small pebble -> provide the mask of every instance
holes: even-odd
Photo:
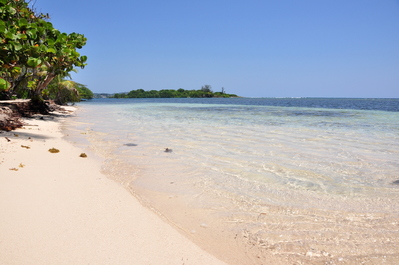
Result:
[[[170,152],[168,153],[172,152],[172,149],[168,148],[167,148],[166,147],[164,152]]]

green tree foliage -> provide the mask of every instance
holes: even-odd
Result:
[[[80,101],[80,99],[78,91],[76,88],[76,84],[74,81],[62,79],[60,76],[55,77],[45,90],[43,90],[43,97],[44,97],[48,99],[52,99],[58,104],[62,105],[68,102],[76,102]]]
[[[17,90],[26,89],[25,93],[32,99],[37,101],[41,101],[46,88],[55,77],[60,76],[65,76],[76,67],[84,68],[87,57],[81,55],[76,51],[85,45],[87,40],[83,35],[75,33],[68,34],[62,33],[53,27],[51,23],[46,20],[49,18],[48,14],[36,14],[28,5],[28,3],[22,0],[0,0],[0,92],[9,98]]]
[[[205,85],[201,87],[201,90],[206,93],[211,92],[212,92],[211,87],[210,85]]]
[[[127,98],[127,94],[125,93],[117,93],[113,95],[112,98]]]
[[[206,85],[201,88],[202,89],[196,90],[185,90],[181,88],[177,90],[170,89],[168,90],[161,90],[157,91],[157,90],[144,91],[143,89],[133,90],[127,93],[118,93],[113,96],[115,98],[188,98],[223,97],[227,98],[232,97],[238,97],[234,94],[226,94],[223,87],[221,92],[212,92],[211,87],[212,86]]]
[[[69,102],[78,102],[84,99],[92,99],[94,95],[92,91],[91,91],[84,85],[77,82],[71,80],[67,80],[58,76],[52,80],[46,89],[42,93],[45,98],[54,100],[58,104],[63,105]]]
[[[94,95],[94,93],[85,85],[75,82],[76,88],[79,94],[81,100],[82,99],[93,99]]]

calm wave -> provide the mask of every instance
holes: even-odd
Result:
[[[105,102],[108,104],[116,104],[125,103],[128,101],[146,103],[156,102],[161,103],[183,103],[208,104],[244,105],[267,106],[292,107],[317,108],[338,109],[378,110],[387,111],[399,111],[399,98],[377,98],[373,99],[367,98],[227,98],[229,99],[221,98],[161,98],[156,99],[98,99],[94,100],[89,104],[101,104]]]

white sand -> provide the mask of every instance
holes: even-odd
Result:
[[[174,264],[225,264],[201,249],[151,211],[143,206],[126,190],[100,173],[100,162],[90,157],[86,158],[78,157],[84,150],[79,149],[62,139],[59,121],[65,118],[56,118],[53,122],[46,116],[44,121],[39,119],[27,120],[27,124],[39,126],[30,126],[11,132],[0,132],[0,264]],[[49,153],[50,148],[58,148],[60,153]],[[31,147],[26,148],[20,145]]]

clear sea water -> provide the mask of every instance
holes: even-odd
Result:
[[[346,261],[348,265],[377,259],[387,264],[399,257],[399,113],[399,99],[267,98],[200,99],[98,99],[78,104],[80,110],[67,126],[68,139],[102,158],[104,173],[128,189],[144,204],[156,212],[202,247],[232,264],[266,264],[265,259],[276,263]]]

